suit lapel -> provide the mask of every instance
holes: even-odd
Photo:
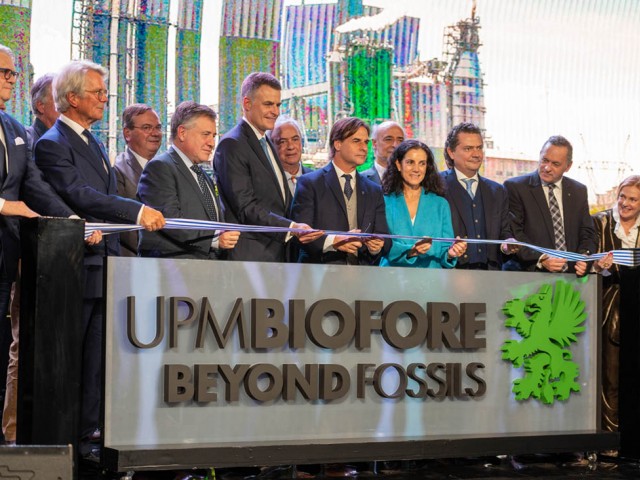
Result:
[[[249,145],[262,164],[264,165],[268,172],[279,193],[286,211],[290,205],[291,201],[291,195],[287,193],[288,187],[284,184],[285,198],[282,197],[282,190],[279,182],[270,160],[264,151],[255,133],[249,124],[244,120],[242,120],[242,129]],[[265,137],[270,147],[276,161],[277,165],[280,169],[283,180],[286,178],[283,170],[281,166],[275,149],[268,138],[269,137]]]
[[[324,172],[324,179],[326,188],[331,191],[346,218],[348,218],[347,212],[346,205],[343,192],[341,188],[340,183],[337,177],[337,173],[331,161],[328,165],[323,168]]]
[[[115,185],[115,176],[112,171],[108,162],[104,162],[102,158],[97,158],[96,156],[89,146],[77,132],[60,120],[58,119],[53,127],[57,127],[60,132],[69,142],[72,146],[73,150],[80,153],[87,162],[99,175],[103,180],[109,192],[112,184],[111,176],[114,176],[113,185]],[[107,166],[107,170],[105,173],[105,166]]]
[[[366,186],[365,185],[361,175],[355,170],[355,189],[357,196],[357,227],[367,229],[371,226],[369,225],[365,225],[364,222],[366,210],[368,206]]]
[[[547,233],[553,244],[555,240],[553,224],[549,208],[540,179],[536,171],[535,173],[531,175],[529,183],[531,194],[541,213],[541,216],[544,222]]]
[[[571,245],[570,240],[576,237],[571,233],[575,232],[577,227],[574,227],[574,222],[578,216],[575,212],[567,211],[573,204],[571,197],[573,192],[572,185],[563,177],[561,181],[562,183],[562,187],[563,221],[565,237],[565,240],[568,250]]]
[[[478,176],[479,181],[478,186],[482,199],[483,207],[483,212],[487,237],[491,238],[491,232],[499,231],[492,222],[498,217],[490,214],[496,206],[494,202],[493,190],[489,185],[484,178],[479,175]]]
[[[3,130],[4,136],[5,142],[4,140],[6,154],[5,158],[0,159],[0,161],[4,162],[6,173],[5,177],[3,181],[3,185],[6,183],[12,170],[10,163],[7,159],[14,158],[13,153],[15,149],[15,133],[13,128],[11,124],[7,121],[4,113],[0,115],[0,123]]]
[[[467,220],[473,221],[472,220],[469,214],[466,214],[466,209],[463,202],[463,195],[468,195],[465,189],[463,189],[458,180],[454,170],[449,170],[445,176],[446,183],[447,183],[446,187],[449,193],[448,197],[451,201],[457,213],[458,217],[464,226],[466,234],[473,229],[473,225],[468,225]]]
[[[199,199],[203,209],[206,213],[209,220],[213,220],[210,216],[204,200],[204,195],[197,181],[193,176],[189,168],[188,169],[181,157],[172,147],[167,152],[176,166],[177,170],[183,177],[193,190],[193,194]],[[205,180],[209,186],[211,193],[215,191],[213,184],[205,174]],[[221,215],[221,210],[219,202],[215,194],[211,194]],[[221,222],[221,219],[217,220]]]
[[[142,167],[131,151],[127,148],[126,157],[126,162],[130,169],[131,169],[135,176],[134,178],[140,178],[142,171]]]

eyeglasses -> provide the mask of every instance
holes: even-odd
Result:
[[[108,98],[108,90],[104,89],[97,89],[99,90],[95,90],[89,91],[90,90],[85,90],[85,92],[90,93],[96,95],[97,99],[101,101],[103,100],[107,100]]]
[[[13,78],[17,79],[19,72],[6,68],[0,68],[0,73],[1,71],[4,75],[5,80],[10,80],[13,76]]]
[[[153,131],[161,133],[163,130],[163,128],[161,124],[159,124],[155,126],[148,124],[144,124],[146,125],[138,126],[133,126],[129,128],[133,129],[137,129],[136,128],[141,130],[145,133],[148,134],[152,132]]]

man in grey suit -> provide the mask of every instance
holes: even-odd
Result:
[[[302,134],[299,125],[293,118],[279,119],[276,122],[275,126],[269,135],[273,143],[277,148],[280,161],[283,168],[287,182],[286,182],[292,196],[294,195],[297,182],[301,175],[311,172],[312,170],[302,165]]]
[[[215,112],[209,107],[190,101],[179,104],[171,119],[171,136],[172,146],[164,153],[150,161],[143,170],[138,187],[138,196],[146,204],[151,205],[160,211],[168,218],[181,218],[225,222],[224,207],[216,181],[207,176],[200,165],[209,161],[214,149],[217,132]],[[210,230],[165,230],[157,232],[142,232],[139,251],[141,256],[203,259],[219,259],[230,249],[234,248],[240,236],[240,232],[234,231],[217,232]]]
[[[273,75],[263,72],[253,72],[244,79],[241,89],[243,119],[223,137],[215,153],[214,164],[219,180],[219,186],[227,204],[227,219],[231,223],[277,227],[287,227],[305,230],[312,230],[308,225],[296,223],[287,218],[291,205],[292,195],[285,183],[285,175],[275,148],[265,133],[274,128],[281,104],[281,84]],[[287,258],[287,247],[292,235],[280,232],[276,233],[244,233],[236,246],[229,254],[229,258],[235,260],[284,262]],[[315,231],[306,234],[294,233],[301,243],[308,243],[320,237],[323,233]]]
[[[123,136],[127,145],[124,152],[120,153],[116,158],[114,169],[117,181],[117,194],[127,198],[136,199],[138,184],[143,168],[157,153],[162,143],[163,129],[158,114],[147,104],[134,104],[125,108],[122,115]],[[137,231],[120,233],[121,256],[137,256],[139,236]]]
[[[364,177],[380,185],[382,177],[387,167],[389,158],[394,150],[405,138],[405,133],[403,129],[397,122],[389,120],[373,126],[372,137],[372,144],[375,158],[373,166],[361,173]]]

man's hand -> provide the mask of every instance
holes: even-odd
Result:
[[[219,242],[219,248],[224,249],[231,249],[235,247],[238,241],[241,232],[237,231],[224,231],[218,236]]]
[[[384,245],[384,240],[380,238],[376,237],[369,237],[363,241],[368,250],[371,255],[376,255],[380,252]]]
[[[577,261],[575,265],[575,271],[577,276],[584,276],[587,272],[588,265],[586,262],[582,261]]]
[[[407,256],[409,257],[413,257],[421,255],[427,253],[430,249],[432,245],[432,238],[425,238],[415,243],[409,252]]]
[[[0,214],[7,216],[19,216],[27,218],[31,218],[40,217],[40,215],[32,210],[22,201],[15,201],[5,200],[4,205]]]
[[[96,229],[89,237],[85,239],[85,243],[90,246],[96,245],[100,243],[102,241],[103,235],[101,231],[97,230]]]
[[[145,205],[143,208],[143,210],[140,221],[140,225],[144,227],[147,231],[155,231],[160,229],[165,226],[166,222],[162,213],[152,208]]]
[[[547,256],[545,259],[541,260],[541,264],[547,271],[552,272],[561,272],[563,267],[567,262],[567,260],[555,257]]]
[[[507,243],[502,243],[500,248],[503,254],[507,255],[511,255],[516,253],[520,250],[520,245],[511,244]],[[517,240],[514,238],[509,238],[505,240],[513,241]]]
[[[296,237],[302,244],[307,244],[312,242],[324,235],[324,231],[320,230],[316,230],[312,229],[309,225],[302,223],[297,223],[293,222],[291,228],[305,230],[309,230],[309,233],[293,232],[292,231],[292,235]]]
[[[358,237],[353,237],[346,235],[336,235],[334,239],[333,245],[334,249],[340,251],[350,254],[357,254],[358,249],[362,247],[362,239]],[[359,229],[349,231],[356,233],[360,233]]]
[[[450,259],[456,258],[462,255],[466,252],[467,247],[467,243],[459,239],[459,237],[456,237],[456,240],[448,250],[448,255]]]

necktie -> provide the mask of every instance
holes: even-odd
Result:
[[[7,173],[6,166],[6,149],[4,144],[5,143],[0,140],[0,182],[4,182]]]
[[[296,176],[297,175],[291,175],[290,177],[290,181],[289,188],[292,195],[294,195],[297,181]]]
[[[204,172],[199,166],[194,164],[190,167],[192,171],[196,173],[199,186],[203,194],[204,200],[205,205],[210,218],[214,222],[218,221],[217,213],[212,195],[206,181]]]
[[[558,250],[566,251],[566,243],[562,218],[559,206],[554,191],[557,185],[553,184],[548,185],[549,190],[548,194],[549,208],[553,224],[555,247]],[[564,264],[562,270],[563,272],[567,270],[567,264]]]
[[[473,178],[468,178],[466,179],[462,179],[462,180],[466,185],[466,190],[469,195],[473,200],[475,196],[475,195],[472,188],[473,184],[476,180]]]
[[[108,172],[108,170],[105,163],[105,159],[102,150],[99,145],[97,140],[90,131],[85,129],[83,134],[88,140],[88,144],[90,148],[94,154],[101,162],[105,171]]]
[[[269,147],[267,142],[266,137],[263,136],[259,141],[263,150],[264,151],[266,156],[270,163],[271,160],[269,152]]]
[[[348,201],[351,197],[353,193],[353,189],[351,185],[351,181],[352,177],[350,174],[345,174],[344,173],[343,178],[345,178],[344,193]]]

